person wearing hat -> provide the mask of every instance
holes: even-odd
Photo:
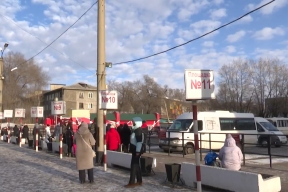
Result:
[[[116,129],[116,124],[113,122],[109,123],[111,124],[109,131],[106,133],[106,137],[107,149],[110,150],[114,151],[118,151],[119,147],[121,144],[120,136],[117,130]]]
[[[129,152],[132,153],[131,161],[130,176],[129,183],[126,185],[125,186],[126,188],[130,188],[143,185],[142,184],[142,175],[140,167],[140,158],[143,153],[144,134],[142,129],[141,127],[142,123],[142,119],[139,117],[134,117],[132,120],[133,125],[132,128],[132,133],[130,137],[130,145]],[[135,183],[135,176],[137,180],[137,183]]]

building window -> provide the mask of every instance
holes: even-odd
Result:
[[[88,93],[88,98],[93,98],[93,93],[91,92]]]
[[[81,92],[80,91],[79,98],[83,98],[82,99],[84,98],[84,94],[85,93]]]
[[[88,109],[92,109],[93,108],[93,104],[92,103],[88,103]]]
[[[84,109],[84,104],[83,103],[79,103],[79,109]]]

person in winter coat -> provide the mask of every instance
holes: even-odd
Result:
[[[121,133],[123,128],[123,124],[121,124],[117,127],[117,131],[120,136],[121,136]]]
[[[130,142],[131,130],[128,125],[129,124],[125,123],[122,129],[120,137],[122,144],[122,149],[124,153],[128,153],[129,146]]]
[[[15,125],[13,129],[13,135],[17,137],[19,136],[19,133],[20,131],[17,125]]]
[[[57,141],[58,140],[59,140],[60,131],[61,127],[59,121],[55,127],[54,134],[53,132],[53,137],[55,137]]]
[[[145,120],[143,120],[142,123],[141,127],[144,134],[144,141],[142,141],[146,144],[144,146],[143,144],[143,148],[144,152],[143,150],[144,154],[146,152],[147,138],[149,133],[148,126]]]
[[[73,144],[73,139],[72,141],[74,134],[72,127],[72,124],[68,124],[66,128],[65,137],[66,139],[66,143],[68,148],[67,152],[68,150],[68,157],[71,157],[71,152]]]
[[[108,150],[117,151],[118,151],[119,147],[121,144],[121,142],[119,134],[116,129],[116,127],[115,123],[111,123],[110,129],[109,130],[106,134],[106,138],[107,148]]]
[[[38,123],[37,122],[34,126],[32,134],[33,134],[33,137],[34,149],[36,149],[36,130],[38,130],[38,147],[40,143],[40,140],[42,136],[41,132],[40,132]]]
[[[130,137],[130,148],[129,150],[132,154],[131,160],[130,175],[129,183],[124,187],[129,188],[142,185],[142,176],[140,166],[140,158],[143,153],[143,147],[144,135],[141,127],[142,123],[142,119],[139,117],[134,117],[132,120],[133,125],[132,129],[132,133]],[[137,183],[135,183],[135,176],[137,179]]]
[[[23,132],[22,137],[23,138],[27,139],[27,143],[29,139],[29,129],[27,125],[24,125],[23,129],[22,130],[22,134]],[[25,142],[26,144],[26,141]]]
[[[93,149],[92,149],[95,144],[95,140],[88,128],[88,124],[84,122],[80,125],[80,126],[77,132],[75,133],[74,142],[77,146],[76,155],[76,167],[79,172],[79,179],[81,184],[85,183],[86,176],[85,172],[87,169],[89,182],[92,183],[94,182],[93,169],[94,166],[93,161],[93,152],[95,153]]]
[[[231,170],[240,170],[241,168],[241,162],[243,158],[243,155],[240,148],[237,146],[235,141],[233,137],[229,134],[226,137],[224,145],[220,150],[219,154],[219,158],[221,161],[222,167]]]
[[[45,134],[46,132],[45,137],[45,142],[48,143],[50,142],[51,133],[50,129],[50,125],[48,123],[45,129]]]

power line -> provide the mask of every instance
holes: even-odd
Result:
[[[270,4],[276,0],[273,0],[259,7],[248,12],[240,17],[237,18],[215,29],[202,35],[195,38],[179,45],[173,47],[163,51],[147,56],[136,59],[123,62],[119,62],[112,65],[118,65],[122,64],[129,63],[145,59],[158,55],[162,54],[177,48],[185,45],[189,43],[204,37],[214,32],[231,24],[235,22],[252,13]]]
[[[63,35],[78,22],[85,14],[91,10],[93,6],[97,4],[98,1],[97,1],[91,5],[76,21],[63,32],[55,39],[40,51],[29,59],[24,62],[25,63],[31,60],[35,57],[42,53],[43,51],[49,47],[57,40]]]
[[[5,18],[5,19],[10,21],[20,29],[33,37],[37,39],[41,42],[46,45],[49,45],[46,43],[38,37],[31,33],[21,27],[12,19],[0,13],[1,16]],[[82,67],[89,71],[95,73],[81,64],[75,61],[71,58],[66,55],[64,55],[66,54],[62,52],[51,46],[49,47],[56,51],[65,56],[70,60],[76,64],[77,64]]]

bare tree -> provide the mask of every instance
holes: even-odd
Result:
[[[39,105],[41,100],[41,96],[40,92],[42,91],[44,87],[48,85],[49,77],[43,71],[41,67],[39,66],[32,60],[26,62],[24,55],[20,53],[9,52],[4,59],[4,76],[3,99],[3,108],[6,109],[25,108],[30,111],[30,107],[34,105]],[[17,68],[17,69],[12,71],[10,70]]]
[[[229,64],[222,66],[219,71],[219,91],[217,95],[217,99],[220,104],[224,109],[228,110],[241,112],[245,112],[249,111],[249,108],[252,100],[251,73],[252,75],[249,65],[247,61],[240,59],[238,59]]]

